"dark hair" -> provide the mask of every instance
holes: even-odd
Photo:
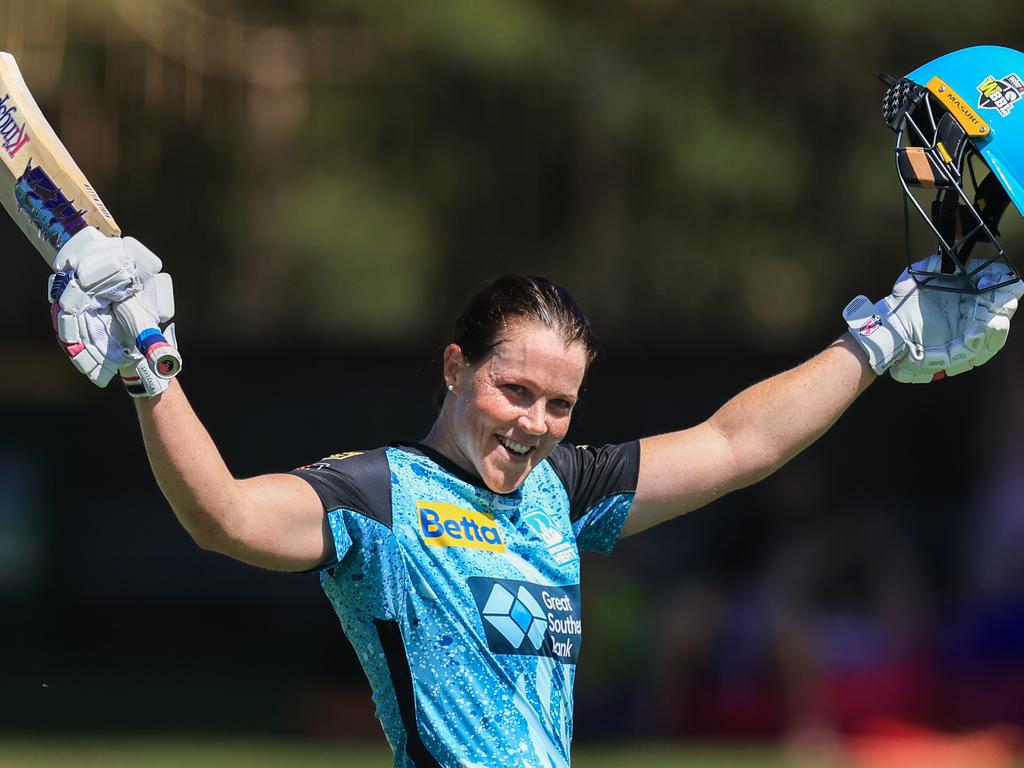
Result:
[[[534,322],[559,332],[567,344],[578,343],[583,345],[589,365],[599,355],[599,342],[579,304],[566,289],[543,277],[515,275],[504,275],[475,294],[455,322],[453,343],[457,344],[468,362],[476,363],[486,358],[502,340],[509,327],[517,321]],[[438,402],[443,403],[445,391],[441,390]]]

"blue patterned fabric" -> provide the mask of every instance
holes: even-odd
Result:
[[[322,462],[299,471],[324,497],[336,551],[335,559],[321,572],[321,582],[370,681],[378,717],[395,754],[395,768],[450,766],[550,768],[569,765],[575,668],[582,634],[580,615],[580,548],[610,552],[628,515],[635,489],[639,450],[631,447],[609,463],[613,485],[596,483],[590,507],[573,510],[569,499],[587,496],[566,487],[574,475],[545,461],[535,469],[515,494],[495,494],[418,450],[392,446],[381,450],[386,463],[369,456]],[[391,488],[361,493],[359,506],[378,505],[370,512],[336,503],[351,496],[358,472],[346,471],[346,463],[379,466]],[[388,495],[390,510],[379,509]]]

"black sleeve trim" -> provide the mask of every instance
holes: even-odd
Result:
[[[343,507],[373,519],[391,529],[392,524],[391,474],[385,448],[364,452],[356,452],[331,455],[318,462],[295,469],[290,473],[300,477],[311,485],[320,497],[326,512]]]
[[[626,443],[596,447],[585,445],[576,446],[561,444],[547,458],[565,488],[570,500],[570,518],[574,523],[604,498],[622,493],[635,493],[639,474],[640,452],[639,441],[634,440]]]
[[[404,643],[398,623],[393,620],[373,619],[394,688],[400,716],[406,732],[406,756],[413,761],[415,768],[442,768],[423,743],[418,729],[417,722],[412,677]]]

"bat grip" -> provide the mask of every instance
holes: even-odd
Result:
[[[182,366],[181,356],[160,331],[159,327],[150,326],[139,319],[148,317],[147,313],[137,311],[139,299],[135,297],[131,297],[113,305],[114,315],[131,336],[138,351],[143,355],[154,374],[163,379],[172,379],[178,374]]]

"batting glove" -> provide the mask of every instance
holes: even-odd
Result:
[[[160,259],[136,239],[106,237],[93,228],[87,228],[73,237],[59,252],[55,263],[61,270],[50,279],[49,294],[54,325],[60,342],[78,370],[99,386],[104,387],[119,371],[129,393],[135,397],[153,397],[164,391],[169,382],[154,373],[147,358],[166,344],[176,346],[173,326],[169,326],[162,337],[157,330],[174,315],[173,283],[169,275],[163,272]],[[136,339],[127,331],[127,327],[150,329]]]
[[[72,270],[65,270],[49,277],[48,296],[51,306],[51,317],[58,341],[78,370],[97,386],[105,387],[117,372],[119,366],[129,364],[134,356],[142,357],[122,338],[118,338],[114,321],[109,309],[104,309],[101,302],[81,288]]]
[[[904,383],[926,383],[946,375],[956,375],[986,362],[1005,344],[1011,318],[1024,291],[1024,283],[1019,281],[993,292],[971,295],[920,288],[906,269],[897,281],[890,296],[872,305],[864,296],[857,296],[845,309],[843,313],[853,337],[865,351],[873,369],[879,374],[889,370],[893,378]],[[1003,264],[992,264],[979,274],[979,287],[1005,281],[1009,273]],[[913,265],[916,270],[940,271],[941,257],[936,255]]]

